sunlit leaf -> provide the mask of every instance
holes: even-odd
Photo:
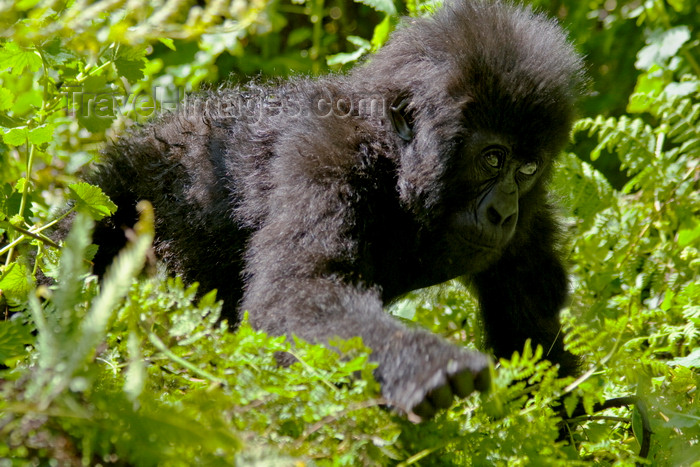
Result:
[[[77,206],[79,210],[83,210],[89,214],[94,220],[99,220],[116,212],[117,207],[103,192],[99,187],[83,182],[69,185],[70,193],[71,198],[77,202]]]
[[[0,70],[11,69],[12,75],[20,75],[27,69],[31,72],[37,71],[42,65],[41,57],[36,50],[22,48],[14,42],[6,42],[0,49]]]

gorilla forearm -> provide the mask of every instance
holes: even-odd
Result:
[[[277,282],[271,291],[264,277],[259,281],[253,280],[242,309],[251,310],[249,318],[252,325],[278,335],[296,336],[312,342],[325,343],[335,338],[350,338],[358,335],[372,351],[372,359],[379,364],[375,376],[382,385],[383,395],[391,405],[404,412],[414,411],[422,416],[431,416],[436,408],[445,408],[455,395],[463,398],[475,389],[484,390],[488,385],[488,356],[450,345],[441,338],[422,329],[409,329],[384,312],[379,291],[346,284],[333,279],[314,279],[300,280],[292,278]]]
[[[498,358],[510,358],[515,351],[521,351],[526,340],[531,339],[533,346],[542,345],[546,358],[560,365],[560,375],[572,375],[578,371],[579,360],[563,348],[563,333],[558,316],[567,299],[569,285],[567,273],[557,249],[557,228],[547,209],[542,209],[534,219],[530,236],[514,242],[498,261],[488,269],[474,276],[473,280],[481,307],[488,344]]]

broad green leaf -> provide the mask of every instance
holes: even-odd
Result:
[[[95,220],[99,220],[116,212],[117,207],[103,192],[99,187],[83,182],[69,185],[70,193],[70,198],[76,201],[77,208],[86,212]]]
[[[41,46],[41,50],[42,54],[46,61],[48,66],[54,68],[75,61],[79,60],[79,55],[69,49],[65,48],[60,38],[56,38]]]
[[[677,12],[682,12],[686,3],[690,6],[691,2],[688,0],[668,0],[668,4]]]
[[[312,32],[311,28],[298,28],[291,31],[287,39],[288,46],[295,46],[303,42],[312,38]]]
[[[648,71],[640,75],[636,82],[634,92],[630,98],[627,107],[628,113],[637,113],[648,112],[657,102],[656,98],[662,90],[665,82],[663,78],[663,73],[658,65],[652,65]]]
[[[11,263],[4,273],[0,278],[0,292],[7,297],[10,302],[17,304],[25,301],[32,287],[31,281],[27,267],[22,264],[16,263]]]
[[[0,113],[0,127],[8,128],[15,128],[19,127],[24,126],[25,122],[21,119],[4,114]]]
[[[80,100],[74,99],[82,105],[87,105],[87,103],[90,99],[94,99],[96,94],[102,93],[106,95],[111,95],[113,90],[108,84],[108,80],[106,76],[99,74],[95,75],[92,75],[83,80],[78,88],[73,91],[76,93],[83,92],[87,95],[83,96],[80,96]]]
[[[369,6],[373,8],[378,11],[386,13],[388,15],[396,15],[397,13],[396,8],[392,0],[358,0],[359,2]]]
[[[347,40],[357,47],[366,49],[369,47],[370,43],[365,39],[361,37],[352,35],[347,37]]]
[[[28,142],[30,144],[40,145],[48,142],[52,140],[55,127],[53,124],[45,124],[35,128],[21,127],[9,129],[0,129],[2,133],[2,138],[5,143],[12,146],[20,146]]]
[[[21,75],[27,67],[31,72],[39,70],[42,65],[41,57],[36,50],[20,48],[15,42],[7,42],[0,50],[0,70],[11,69],[11,75]]]
[[[144,76],[143,71],[146,64],[144,56],[145,51],[140,49],[122,47],[114,61],[114,63],[118,74],[127,79],[130,83],[135,83],[141,80]]]
[[[115,106],[119,104],[115,101],[115,90],[108,83],[106,76],[102,75],[93,75],[84,80],[78,88],[71,90],[70,99],[72,109],[77,116],[79,124],[92,133],[100,133],[109,128],[116,117]]]
[[[20,10],[27,10],[33,7],[41,1],[42,0],[20,0],[15,3],[16,8]]]

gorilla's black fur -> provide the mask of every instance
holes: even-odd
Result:
[[[461,276],[473,285],[481,304],[488,341],[496,355],[508,357],[531,337],[567,375],[576,371],[576,359],[562,348],[558,313],[567,293],[567,278],[556,248],[558,229],[546,191],[553,160],[568,138],[581,71],[580,61],[556,23],[526,9],[499,2],[456,0],[427,18],[406,20],[377,54],[346,76],[332,75],[315,79],[299,78],[277,84],[256,84],[210,93],[188,102],[178,111],[131,132],[105,148],[103,162],[91,178],[119,205],[117,214],[97,227],[95,242],[100,245],[95,267],[100,272],[124,242],[123,226],[133,225],[137,200],[148,199],[156,209],[156,251],[175,273],[219,291],[228,317],[235,322],[241,310],[248,310],[253,325],[274,334],[296,335],[317,342],[360,335],[372,349],[384,395],[395,407],[425,415],[486,384],[488,357],[462,349],[422,330],[409,329],[383,312],[383,305],[405,292]]]

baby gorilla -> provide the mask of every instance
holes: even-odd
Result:
[[[332,75],[315,79],[298,78],[279,84],[250,84],[189,99],[177,111],[125,135],[105,149],[101,164],[91,178],[120,206],[118,212],[97,227],[94,240],[101,247],[95,261],[96,272],[102,272],[125,241],[123,228],[134,224],[138,200],[149,199],[155,208],[157,236],[154,249],[174,273],[201,284],[203,290],[217,288],[229,321],[237,323],[241,310],[248,310],[252,326],[277,335],[295,335],[313,342],[360,336],[371,349],[384,396],[395,408],[425,417],[451,404],[453,397],[488,388],[489,357],[457,347],[424,330],[407,328],[382,311],[385,304],[409,291],[462,276],[479,297],[489,345],[497,357],[508,357],[529,339],[542,346],[564,375],[576,372],[577,360],[562,347],[558,314],[567,293],[567,277],[556,247],[558,228],[546,190],[555,157],[568,139],[581,76],[581,62],[556,23],[530,10],[500,2],[458,0],[448,4],[429,18],[405,20],[380,52],[347,75]]]

